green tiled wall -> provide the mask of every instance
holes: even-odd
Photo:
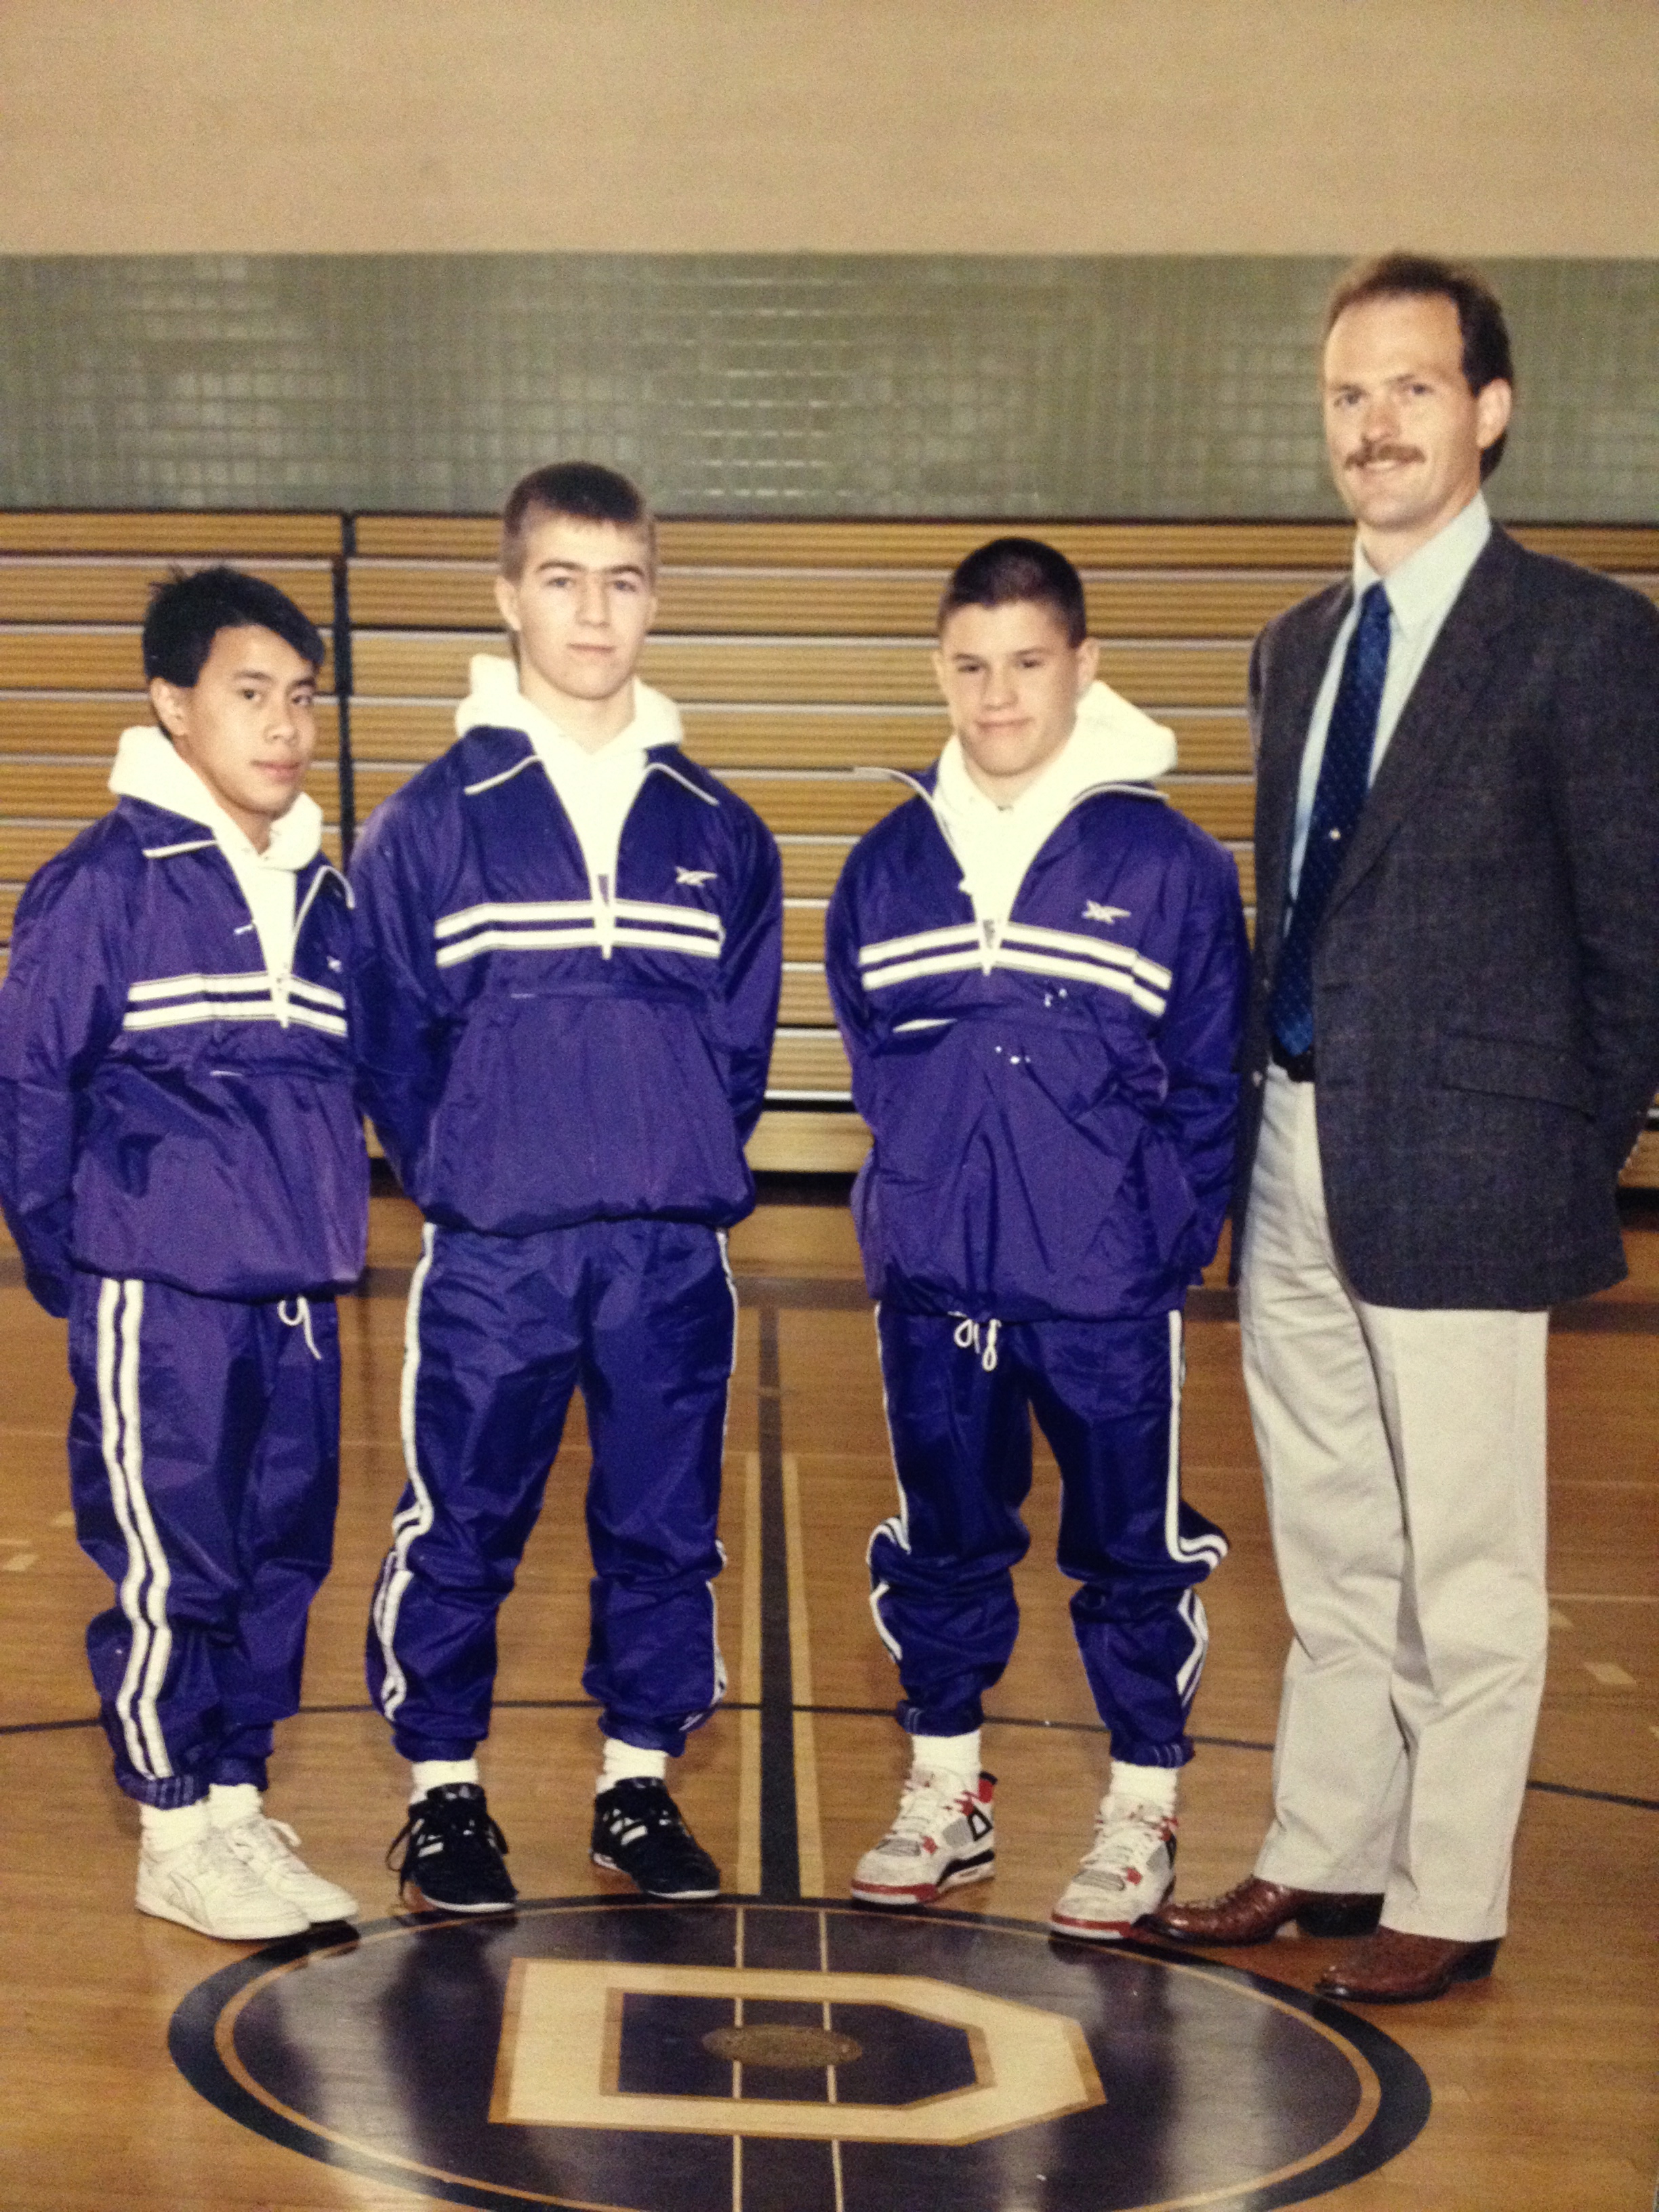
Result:
[[[1335,262],[1304,258],[434,255],[0,258],[0,505],[270,506],[489,510],[522,468],[560,454],[605,459],[639,477],[663,512],[683,514],[1308,518],[1334,513],[1313,408],[1314,331]],[[1659,510],[1659,262],[1528,262],[1488,264],[1510,313],[1521,378],[1519,422],[1493,490],[1500,512],[1538,520],[1650,520]]]

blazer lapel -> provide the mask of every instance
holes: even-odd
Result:
[[[1281,932],[1302,762],[1313,709],[1337,633],[1352,603],[1352,586],[1346,583],[1332,586],[1307,605],[1303,620],[1287,624],[1281,635],[1280,665],[1262,702],[1256,797],[1257,939],[1265,952],[1275,950]]]
[[[1329,897],[1328,914],[1349,895],[1376,861],[1466,728],[1469,713],[1492,671],[1495,642],[1516,614],[1520,551],[1505,534],[1494,529],[1442,628],[1403,710],[1362,812],[1350,853]]]

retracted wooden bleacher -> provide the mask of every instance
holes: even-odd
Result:
[[[856,1166],[868,1139],[849,1106],[848,1066],[832,1025],[821,962],[823,913],[843,858],[856,836],[906,795],[901,786],[854,775],[871,765],[918,769],[935,757],[946,732],[927,659],[934,606],[949,566],[998,528],[994,523],[715,521],[665,522],[659,613],[643,672],[683,705],[690,750],[753,803],[780,838],[785,865],[787,975],[767,1111],[750,1150],[757,1167],[806,1170]],[[0,516],[0,935],[27,873],[110,802],[103,783],[116,732],[143,710],[137,635],[148,582],[175,562],[231,557],[282,583],[327,631],[335,615],[335,566],[342,562],[351,634],[349,725],[357,820],[448,743],[472,652],[504,649],[491,592],[497,536],[493,518],[16,513]],[[1247,903],[1253,900],[1251,767],[1243,708],[1249,642],[1261,623],[1341,569],[1350,539],[1342,526],[1288,524],[1020,524],[1064,549],[1085,573],[1106,680],[1176,728],[1179,763],[1167,787],[1175,803],[1236,853]],[[1659,529],[1522,528],[1524,542],[1615,574],[1659,598]],[[332,824],[338,818],[331,698],[313,785]],[[1645,1138],[1626,1180],[1659,1187],[1659,1127]]]

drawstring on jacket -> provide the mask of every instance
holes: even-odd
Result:
[[[309,1301],[302,1295],[291,1300],[284,1299],[277,1304],[278,1318],[288,1327],[302,1328],[307,1346],[313,1358],[321,1361],[322,1356],[317,1347],[313,1332]],[[291,1315],[288,1310],[290,1304],[297,1310]]]
[[[966,1350],[970,1349],[979,1356],[981,1367],[987,1373],[994,1372],[998,1364],[998,1340],[1001,1323],[994,1317],[982,1325],[965,1316],[959,1317],[959,1325],[954,1334],[954,1341],[957,1347]]]

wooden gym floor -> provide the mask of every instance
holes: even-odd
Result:
[[[692,1742],[674,1787],[746,1907],[691,1915],[636,1907],[585,1856],[595,1732],[578,1686],[585,1626],[584,1435],[577,1410],[503,1631],[500,1701],[484,1771],[524,1899],[561,1901],[519,1916],[518,1964],[487,1954],[509,1939],[401,1921],[382,1854],[403,1816],[404,1771],[364,1698],[360,1660],[365,1607],[402,1477],[397,1413],[404,1292],[419,1224],[400,1199],[377,1197],[370,1273],[343,1309],[345,1480],[335,1570],[314,1610],[305,1712],[280,1731],[270,1808],[299,1826],[313,1863],[355,1888],[380,1936],[308,1956],[288,1946],[200,1990],[244,1954],[133,1912],[136,1812],[112,1788],[85,1679],[80,1638],[106,1586],[76,1549],[66,1510],[63,1330],[27,1300],[15,1256],[0,1256],[0,1838],[6,1934],[0,2020],[5,2212],[185,2212],[540,2203],[789,2212],[984,2204],[1004,2212],[1201,2203],[1257,2212],[1319,2192],[1361,2212],[1648,2212],[1658,2149],[1659,1468],[1659,1211],[1630,1200],[1631,1283],[1559,1318],[1551,1343],[1553,1659],[1518,1853],[1513,1928],[1494,1978],[1428,2007],[1360,2014],[1297,2006],[1331,1948],[1293,1940],[1229,1955],[1217,1977],[1040,1941],[1048,1908],[1086,1838],[1104,1764],[1053,1565],[1053,1467],[1040,1461],[1020,1650],[993,1701],[986,1754],[1000,1781],[997,1881],[959,1893],[938,1930],[796,1905],[836,1898],[893,1804],[905,1748],[889,1717],[896,1685],[866,1608],[863,1545],[893,1502],[870,1320],[844,1206],[781,1184],[731,1243],[744,1306],[729,1429],[720,1609],[731,1703]],[[646,2099],[670,2129],[606,2174],[604,2133],[535,2126],[534,2096],[570,2094],[564,2074],[498,2072],[475,2161],[443,2129],[474,2052],[431,2042],[513,1966],[508,2017],[523,2060],[532,1988],[580,1990],[570,1959],[653,1960],[659,1996],[616,1996],[621,2064],[674,1990],[756,1964],[860,1972],[861,2037],[881,2036],[880,1976],[927,1974],[974,2005],[1083,2006],[1106,2093],[1095,2112],[933,2152],[828,2142],[805,2104],[776,2105],[773,2128],[704,2129],[668,2095]],[[1183,1804],[1180,1888],[1206,1893],[1247,1871],[1264,1821],[1284,1622],[1273,1578],[1227,1298],[1212,1289],[1194,1297],[1184,1437],[1188,1493],[1230,1531],[1232,1555],[1206,1591],[1213,1635]],[[1035,2026],[997,2064],[1044,2097]],[[535,2146],[558,2141],[582,2150],[554,2183]],[[805,2097],[750,2065],[751,2097]]]

